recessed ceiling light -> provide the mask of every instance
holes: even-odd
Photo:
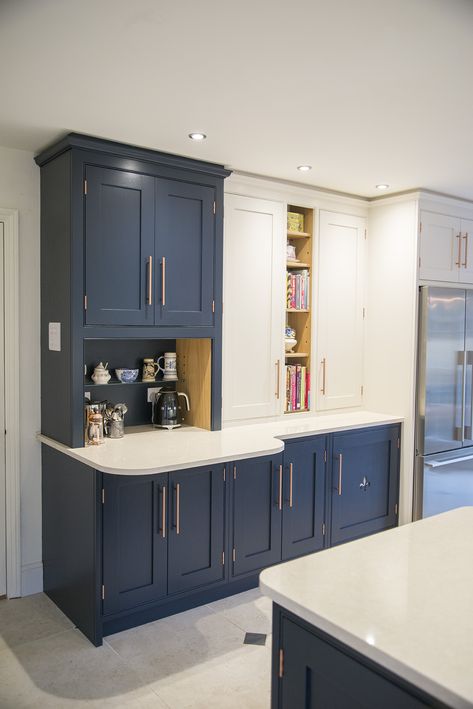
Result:
[[[296,168],[300,171],[303,172],[304,172],[308,171],[312,169],[312,166],[310,165],[301,165]]]
[[[381,183],[376,185],[376,189],[381,190],[386,190],[390,187],[389,184]]]
[[[188,137],[193,140],[196,141],[201,141],[207,138],[206,134],[205,134],[201,132],[191,132]]]

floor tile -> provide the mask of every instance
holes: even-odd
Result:
[[[110,706],[139,707],[141,702],[154,700],[152,689],[143,685],[138,676],[129,668],[123,660],[106,645],[100,648],[93,647],[78,630],[73,629],[46,638],[23,644],[14,649],[5,650],[0,653],[0,708],[54,707],[85,706],[89,707]],[[155,707],[166,707],[156,696]]]
[[[74,627],[72,623],[45,594],[41,593],[18,599],[4,600],[0,601],[0,651],[10,648],[14,648],[26,642],[47,637]]]
[[[272,604],[269,598],[262,595],[258,588],[252,590],[213,602],[208,606],[213,610],[246,632],[257,633],[271,633],[272,627]]]

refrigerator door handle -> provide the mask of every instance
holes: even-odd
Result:
[[[471,455],[453,458],[446,460],[440,460],[424,461],[424,465],[429,467],[434,468],[451,465],[451,464],[471,460],[473,460],[473,454]]]
[[[472,440],[473,432],[473,351],[469,350],[465,354],[465,390],[464,407],[463,440]],[[468,399],[467,398],[466,390],[467,382],[467,376],[466,371],[468,367],[471,367],[470,388]],[[467,400],[470,408],[469,425],[466,425],[466,416]]]

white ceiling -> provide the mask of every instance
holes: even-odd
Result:
[[[0,0],[0,145],[37,151],[70,130],[223,163],[231,168],[369,196],[378,182],[389,182],[392,191],[423,187],[473,199],[473,0],[209,0]],[[203,130],[209,137],[204,143],[192,143],[186,135],[193,130]],[[303,175],[295,169],[301,162],[313,165],[313,171]]]

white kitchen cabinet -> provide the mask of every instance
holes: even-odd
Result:
[[[419,278],[423,280],[445,281],[443,282],[473,284],[473,220],[422,210],[420,218],[421,227],[420,234],[420,247]]]
[[[223,370],[223,422],[274,416],[282,413],[284,349],[285,257],[285,205],[282,203],[230,194],[226,194],[225,199],[224,251]]]
[[[317,302],[317,381],[316,406],[318,410],[326,410],[357,406],[362,403],[363,363],[363,301],[364,289],[363,280],[364,272],[366,220],[361,217],[321,210],[319,222],[318,277]]]

